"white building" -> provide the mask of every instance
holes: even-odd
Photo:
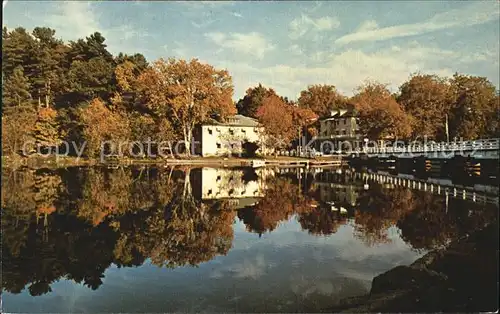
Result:
[[[330,115],[319,119],[320,123],[319,133],[316,139],[315,145],[317,150],[321,150],[321,144],[327,141],[335,146],[335,150],[338,149],[338,145],[343,142],[347,142],[351,143],[352,148],[361,147],[363,141],[358,124],[359,119],[356,114],[355,110],[352,108],[347,109],[341,109],[334,111],[332,111]],[[332,145],[324,145],[324,149],[328,148]]]
[[[268,153],[263,147],[263,127],[260,126],[257,120],[252,118],[241,115],[235,115],[228,118],[225,123],[221,123],[214,121],[208,124],[204,124],[199,127],[195,135],[195,140],[200,143],[196,146],[198,154],[204,157],[209,156],[216,156],[234,154],[238,154],[242,152],[242,144],[246,142],[251,142],[257,144],[259,148],[256,153],[261,154]]]

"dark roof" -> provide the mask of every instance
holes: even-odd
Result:
[[[351,108],[335,110],[329,115],[321,117],[319,120],[335,119],[340,118],[344,118],[355,117],[358,115],[356,110],[355,109],[351,107]]]
[[[247,126],[251,127],[258,126],[259,122],[255,119],[242,115],[237,114],[237,115],[230,116],[226,118],[226,122],[219,122],[214,120],[210,122],[205,123],[202,125],[210,125],[231,126]]]

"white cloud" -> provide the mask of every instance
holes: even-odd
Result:
[[[258,68],[242,62],[236,63],[228,61],[216,61],[214,64],[228,69],[233,78],[236,89],[235,98],[241,97],[246,89],[260,82],[266,86],[272,87],[279,93],[290,98],[296,98],[302,90],[311,84],[333,84],[342,92],[347,95],[352,95],[354,89],[368,79],[388,83],[394,90],[407,79],[411,73],[418,71],[446,76],[451,76],[455,70],[439,64],[448,61],[458,60],[461,56],[451,51],[430,47],[421,46],[416,43],[411,43],[404,46],[394,46],[377,52],[369,53],[359,50],[350,49],[340,53],[328,55],[325,51],[315,56],[326,61],[317,66],[281,64],[263,68]]]
[[[199,28],[205,28],[209,26],[215,22],[217,20],[211,19],[204,21],[200,23],[197,23],[193,21],[191,21],[191,23],[194,27]]]
[[[433,17],[423,22],[411,24],[405,24],[380,28],[359,29],[355,32],[338,38],[335,42],[337,44],[348,44],[353,42],[366,41],[377,41],[400,37],[404,37],[422,34],[434,31],[457,27],[463,27],[476,25],[499,19],[500,15],[500,4],[488,1],[477,1],[469,4],[460,9],[456,9],[434,15]]]
[[[378,23],[374,20],[367,20],[360,24],[360,25],[357,30],[357,32],[362,32],[377,29],[378,27]]]
[[[307,15],[303,14],[300,17],[296,18],[290,22],[289,27],[290,31],[289,36],[292,39],[298,39],[305,35],[306,33],[311,32],[320,32],[335,29],[340,26],[340,21],[335,17],[329,17],[327,16],[314,19]]]
[[[300,46],[296,44],[292,44],[288,49],[288,51],[294,55],[299,56],[305,55],[304,54],[304,53]]]
[[[184,43],[177,41],[174,42],[174,43],[176,47],[173,49],[172,50],[173,53],[175,58],[189,59],[190,55],[190,53],[189,49]]]
[[[227,34],[220,32],[213,32],[205,34],[206,37],[222,48],[231,50],[235,53],[240,53],[256,57],[261,60],[264,57],[266,52],[273,50],[276,47],[267,40],[262,34],[256,32],[246,33],[231,33]]]
[[[71,39],[84,38],[97,31],[103,32],[103,29],[98,22],[97,14],[94,11],[90,2],[66,1],[57,5],[57,8],[54,13],[44,18],[44,22],[50,27],[56,29],[59,35],[66,39]]]
[[[488,62],[493,65],[498,66],[499,64],[500,54],[500,50],[498,46],[497,45],[496,49],[491,49],[480,51],[465,55],[459,60],[464,63],[484,62]]]
[[[139,30],[128,24],[122,24],[109,27],[105,27],[99,22],[100,15],[91,2],[75,1],[60,1],[55,7],[51,14],[39,16],[40,24],[55,29],[57,36],[65,40],[73,40],[85,38],[96,32],[100,32],[106,39],[109,51],[115,54],[119,52],[123,52],[128,53],[137,52],[146,53],[147,49],[137,47],[135,40],[147,36],[153,36],[143,31]]]

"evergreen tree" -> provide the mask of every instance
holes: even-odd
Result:
[[[18,27],[9,33],[6,28],[3,29],[2,34],[2,69],[3,75],[8,76],[12,75],[15,68],[21,66],[24,68],[26,76],[30,78],[30,73],[33,62],[33,49],[35,42],[32,36],[22,27]]]
[[[36,42],[34,46],[34,62],[32,82],[33,82],[33,94],[38,98],[39,106],[43,103],[43,107],[49,107],[54,101],[56,96],[64,93],[64,73],[67,72],[67,62],[65,62],[66,53],[68,49],[61,40],[55,38],[55,31],[49,28],[44,28],[36,27],[33,32]]]
[[[30,88],[30,84],[28,80],[25,76],[22,66],[16,67],[11,75],[7,77],[2,87],[2,102],[3,106],[8,107],[17,106],[21,106],[21,104],[25,104],[31,100]]]

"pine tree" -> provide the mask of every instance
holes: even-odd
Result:
[[[2,102],[4,107],[20,106],[31,100],[30,85],[27,78],[25,77],[23,68],[20,66],[16,67],[11,75],[7,77],[2,87]]]
[[[33,50],[34,51],[33,58],[34,63],[32,76],[33,94],[38,100],[40,107],[50,107],[54,102],[56,97],[64,93],[64,74],[69,70],[69,65],[66,61],[67,51],[70,49],[60,40],[55,38],[55,30],[44,27],[36,27],[33,31],[33,35],[36,40]]]

